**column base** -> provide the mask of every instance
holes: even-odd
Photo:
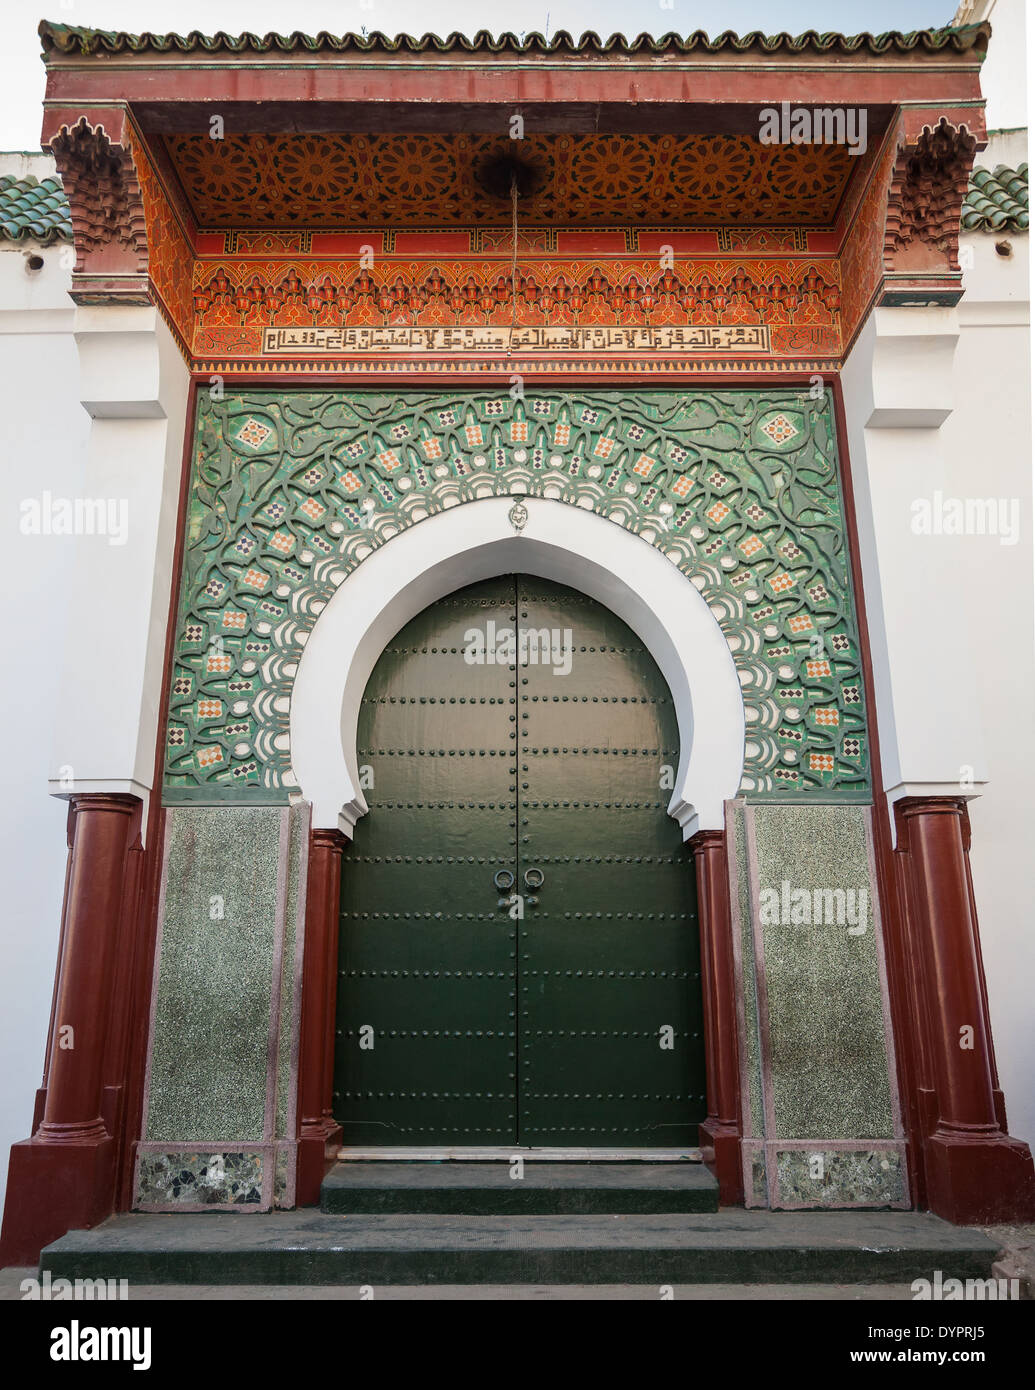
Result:
[[[744,1198],[739,1129],[735,1125],[725,1124],[715,1119],[708,1119],[699,1126],[699,1141],[704,1153],[704,1162],[719,1182],[719,1201],[721,1206],[743,1205]]]
[[[1035,1168],[1028,1145],[1009,1136],[971,1137],[935,1133],[925,1143],[928,1208],[935,1214],[958,1225],[984,1225],[1035,1221]]]
[[[318,1125],[306,1126],[299,1138],[296,1177],[296,1206],[315,1206],[319,1204],[321,1185],[327,1172],[337,1159],[337,1154],[343,1139],[343,1128],[332,1121],[324,1121]]]
[[[107,1135],[99,1139],[51,1144],[34,1137],[11,1146],[5,1211],[0,1246],[0,1266],[36,1264],[42,1247],[73,1229],[89,1229],[107,1218],[113,1211],[115,1183],[115,1141]]]

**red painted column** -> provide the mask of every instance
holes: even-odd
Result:
[[[739,1067],[729,889],[724,832],[712,830],[699,832],[689,840],[695,856],[701,945],[708,1112],[707,1120],[700,1126],[700,1139],[705,1158],[719,1182],[721,1205],[731,1205],[743,1203],[743,1183],[740,1148],[741,1131]]]
[[[32,1263],[42,1246],[71,1228],[87,1228],[104,1219],[113,1209],[116,1146],[101,1117],[105,1051],[111,1021],[116,952],[131,830],[139,799],[129,795],[83,794],[72,796],[72,838],[47,1072],[46,1098],[42,1120],[32,1138],[12,1146],[0,1260],[6,1263]]]
[[[332,1097],[341,871],[345,838],[338,830],[314,829],[310,835],[304,946],[299,1073],[299,1110],[300,1118],[296,1199],[299,1206],[318,1203],[321,1182],[341,1143],[342,1131],[332,1117]]]
[[[935,1097],[936,1121],[924,1140],[928,1204],[933,1212],[959,1224],[1035,1220],[1035,1171],[1027,1144],[1009,1137],[1002,1122],[969,862],[969,819],[962,798],[909,798],[897,803],[898,850],[905,858],[913,914],[914,966],[920,973],[919,991],[927,1004],[918,1025],[928,1030],[924,1043]]]
[[[333,1118],[333,1086],[336,1043],[336,1011],[339,953],[340,904],[342,861],[342,855],[348,840],[339,832],[331,832],[335,838],[329,854],[332,876],[328,882],[329,901],[326,914],[327,928],[325,932],[323,976],[325,989],[323,1040],[324,1048],[321,1072],[321,1118],[335,1150],[342,1143],[342,1129]]]

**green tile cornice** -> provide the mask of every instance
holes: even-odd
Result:
[[[30,239],[45,243],[57,240],[73,240],[69,205],[59,177],[53,176],[40,180],[30,176],[0,175],[0,239],[17,241]]]
[[[611,55],[618,56],[733,52],[737,53],[892,54],[920,51],[938,53],[986,50],[990,31],[988,24],[878,34],[843,35],[837,32],[767,35],[757,30],[741,36],[728,30],[711,39],[702,29],[685,36],[670,32],[658,37],[644,33],[629,38],[619,32],[604,38],[590,30],[577,37],[561,29],[548,38],[536,31],[524,34],[503,33],[496,37],[483,28],[470,36],[454,31],[444,37],[433,34],[391,36],[381,33],[333,35],[323,31],[311,36],[297,31],[287,34],[245,32],[236,36],[220,31],[208,37],[195,30],[185,34],[130,33],[56,24],[43,20],[38,27],[45,54],[93,55],[159,53],[243,53],[300,52],[467,53],[535,55]]]
[[[963,207],[961,222],[963,230],[1018,233],[1027,231],[1029,227],[1028,163],[1022,163],[1016,170],[1004,165],[997,165],[994,169],[976,168],[972,172]]]

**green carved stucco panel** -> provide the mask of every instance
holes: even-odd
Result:
[[[869,763],[862,679],[831,395],[786,389],[687,390],[676,391],[530,391],[522,397],[484,392],[251,391],[199,398],[169,717],[165,788],[167,799],[283,801],[294,787],[289,740],[290,688],[304,642],[330,596],[366,555],[435,512],[486,496],[524,493],[590,509],[665,552],[706,598],[731,647],[744,694],[747,725],[742,793],[869,797]]]

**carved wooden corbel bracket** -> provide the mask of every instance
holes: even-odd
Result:
[[[152,302],[148,286],[148,250],[144,210],[131,147],[111,140],[103,125],[91,126],[84,115],[73,126],[63,125],[49,141],[70,207],[76,256],[71,293],[74,302],[84,305],[117,303],[146,305]]]
[[[956,304],[963,293],[958,251],[961,210],[978,141],[966,125],[955,126],[943,117],[934,124],[924,125],[917,135],[901,141],[889,184],[884,240],[885,289],[880,302],[884,305]]]

